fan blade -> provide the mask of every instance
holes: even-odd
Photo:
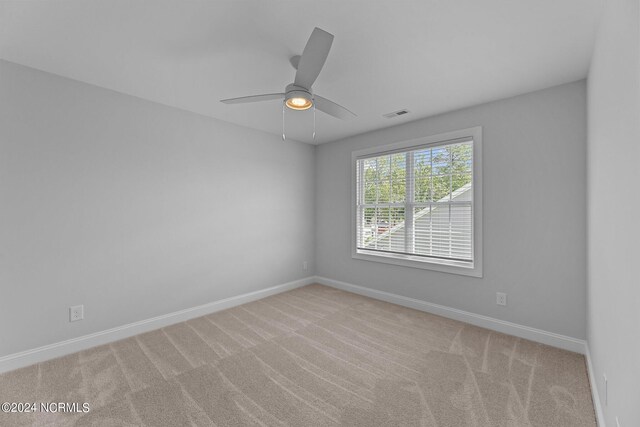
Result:
[[[357,117],[357,115],[349,110],[327,99],[317,95],[314,95],[314,99],[315,107],[319,110],[334,117],[344,120],[348,120]]]
[[[313,31],[309,39],[299,60],[296,74],[294,84],[305,88],[309,90],[317,78],[326,60],[332,44],[334,36],[326,31],[316,27]]]
[[[272,94],[267,94],[248,96],[221,100],[220,102],[227,104],[234,104],[267,101],[279,99],[284,99],[284,93],[274,93]]]

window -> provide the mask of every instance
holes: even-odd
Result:
[[[353,258],[377,261],[481,277],[481,128],[474,128],[371,149],[353,152],[354,184],[353,200],[354,218]]]

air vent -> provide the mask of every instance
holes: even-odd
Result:
[[[409,113],[409,111],[405,109],[401,110],[385,114],[383,114],[383,117],[388,118],[393,118],[399,116],[404,115]]]

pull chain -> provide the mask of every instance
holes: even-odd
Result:
[[[286,140],[285,127],[285,102],[283,102],[282,107],[282,140],[284,141]],[[314,101],[313,106],[313,132],[312,137],[314,141],[316,137],[316,106]]]
[[[283,141],[286,140],[285,131],[285,103],[283,100],[282,109],[282,139]]]

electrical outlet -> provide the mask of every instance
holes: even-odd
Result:
[[[70,322],[81,320],[84,318],[84,309],[83,305],[76,305],[78,306],[73,306],[69,308],[69,312]]]
[[[309,262],[305,261],[303,263],[303,270],[307,271],[308,269],[308,263]]]
[[[605,406],[608,406],[608,380],[606,374],[603,374],[604,384],[604,398]]]
[[[496,294],[496,302],[498,305],[505,306],[507,305],[507,295],[506,293],[498,292]]]

